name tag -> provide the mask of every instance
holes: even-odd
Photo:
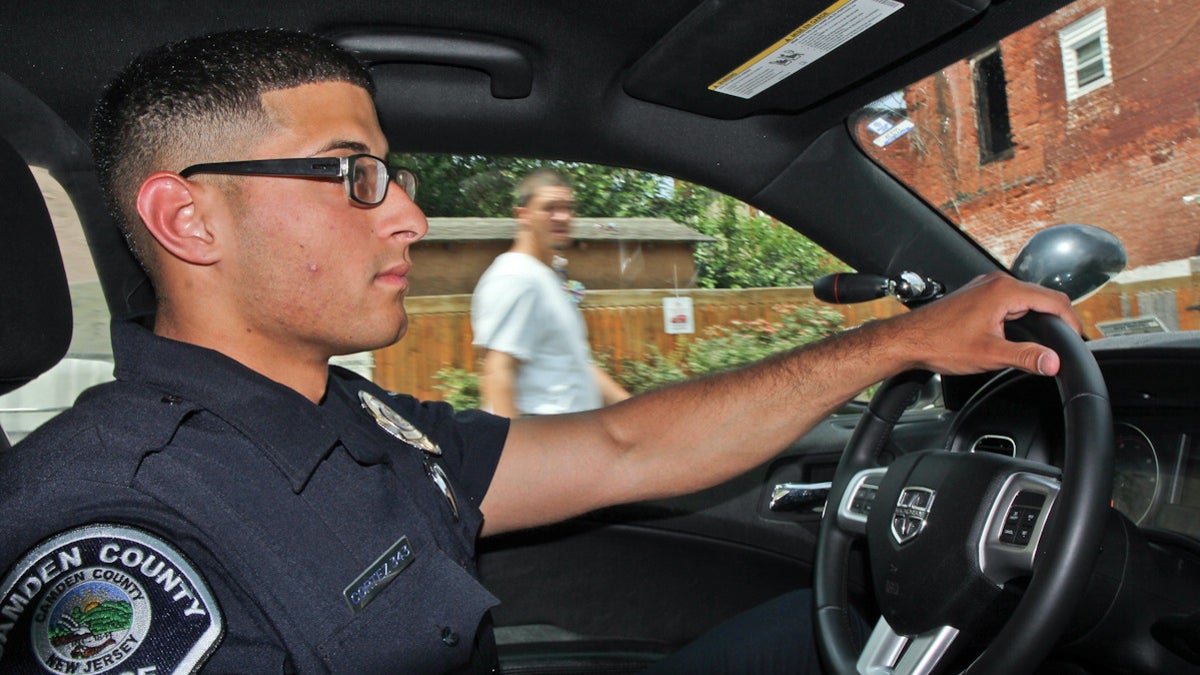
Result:
[[[352,612],[358,613],[411,563],[415,554],[406,537],[402,537],[375,561],[343,591],[344,597]]]

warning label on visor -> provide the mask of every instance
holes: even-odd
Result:
[[[811,64],[864,32],[904,6],[896,0],[839,0],[823,11],[741,66],[709,86],[710,90],[746,99],[751,98]]]

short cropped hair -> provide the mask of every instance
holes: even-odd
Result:
[[[193,163],[244,159],[234,155],[251,139],[270,130],[269,121],[260,98],[265,93],[316,82],[346,81],[374,93],[374,85],[368,71],[352,54],[318,36],[276,29],[261,29],[224,32],[172,43],[143,54],[128,65],[107,87],[92,117],[91,144],[101,186],[108,205],[140,263],[154,276],[149,253],[149,232],[141,225],[135,203],[142,181],[157,170],[178,171]]]
[[[563,174],[554,169],[545,167],[530,171],[518,184],[515,193],[516,206],[525,207],[539,190],[549,187],[558,187],[573,188],[570,183]]]

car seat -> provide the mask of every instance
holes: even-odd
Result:
[[[26,161],[6,140],[0,138],[0,283],[0,395],[9,392],[29,382],[54,366],[66,354],[72,335],[72,310],[66,275],[53,225],[40,189]],[[9,447],[8,437],[0,427],[0,451]]]

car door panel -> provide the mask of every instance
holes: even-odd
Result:
[[[821,506],[777,514],[769,508],[771,493],[778,483],[830,481],[840,453],[858,420],[858,414],[831,416],[791,445],[773,461],[708,490],[678,498],[613,507],[556,526],[485,539],[481,544],[480,571],[485,583],[502,603],[493,613],[497,627],[552,626],[562,639],[640,640],[650,648],[679,646],[722,620],[780,594],[809,585]],[[898,424],[888,452],[906,452],[940,445],[951,416],[940,410],[908,413]]]

